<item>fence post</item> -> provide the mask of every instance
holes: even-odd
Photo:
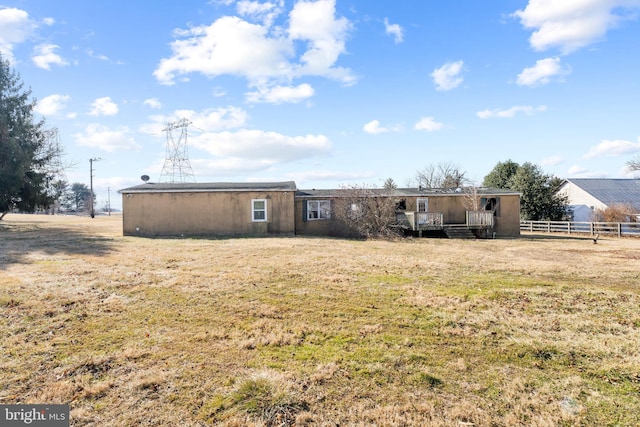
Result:
[[[594,235],[594,224],[592,221],[590,224],[590,231],[591,235]]]
[[[568,220],[567,225],[568,231],[567,229],[569,236],[571,233],[571,222],[569,221]]]
[[[617,226],[618,231],[617,229],[618,238],[620,238],[622,234],[622,224],[620,223],[618,223]]]

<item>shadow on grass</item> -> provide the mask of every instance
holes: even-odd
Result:
[[[535,233],[527,232],[520,234],[522,235],[516,239],[525,240],[562,240],[583,241],[593,243],[594,237],[586,233],[582,234],[575,234],[551,233]],[[598,237],[598,241],[603,240],[610,238],[610,236],[604,236],[601,235]]]
[[[9,264],[27,263],[27,255],[35,252],[39,252],[51,255],[57,254],[80,255],[103,255],[111,251],[113,239],[108,237],[98,236],[72,228],[60,227],[43,227],[36,221],[21,223],[0,223],[0,270],[5,269]]]

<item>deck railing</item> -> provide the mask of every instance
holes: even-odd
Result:
[[[439,212],[415,212],[407,211],[405,213],[406,217],[410,224],[413,230],[441,229],[443,225],[443,214]]]
[[[570,234],[586,234],[593,235],[597,234],[614,235],[618,237],[627,236],[640,237],[640,223],[636,222],[583,222],[561,221],[521,221],[520,226],[520,230],[526,232],[558,232]]]
[[[492,211],[466,211],[466,223],[469,228],[492,228],[494,225],[494,215]]]

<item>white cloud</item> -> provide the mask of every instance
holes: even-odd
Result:
[[[248,102],[255,103],[270,103],[274,104],[289,103],[297,103],[313,96],[315,91],[309,84],[304,83],[294,87],[290,86],[278,86],[267,88],[260,88],[256,91],[246,93],[246,98]]]
[[[380,122],[377,120],[373,120],[363,125],[363,130],[367,133],[374,135],[389,132],[389,129],[380,126]]]
[[[335,0],[319,0],[314,2],[298,1],[289,13],[288,28],[282,28],[271,25],[270,21],[254,23],[238,17],[224,16],[207,26],[199,26],[174,32],[176,40],[171,43],[172,55],[160,61],[154,73],[157,80],[164,84],[173,84],[177,76],[192,73],[200,73],[209,77],[227,74],[240,76],[246,78],[250,87],[276,87],[281,82],[306,76],[321,76],[337,80],[345,84],[355,83],[355,78],[350,70],[335,65],[338,59],[346,50],[345,44],[351,25],[348,19],[336,17]],[[268,7],[255,2],[240,2],[239,6],[247,19],[261,17],[265,11],[279,11],[281,3]],[[302,45],[305,49],[297,56],[297,47]]]
[[[347,171],[317,170],[308,170],[310,171],[297,172],[287,175],[297,182],[312,181],[351,181],[371,178],[376,176],[376,172],[370,171],[359,171],[361,172]]]
[[[588,152],[582,158],[589,159],[607,156],[612,157],[627,155],[640,152],[640,136],[637,143],[625,140],[602,140],[598,145],[592,146]]]
[[[226,91],[221,87],[214,87],[212,90],[212,96],[216,97],[217,98],[222,97],[226,95]]]
[[[48,18],[44,18],[42,22],[46,25],[49,26],[51,26],[55,24],[55,19],[50,17],[46,17]]]
[[[159,115],[150,117],[152,122],[143,126],[139,131],[158,135],[167,123],[184,118],[192,123],[189,127],[189,144],[191,148],[204,151],[215,157],[210,159],[198,159],[197,152],[190,151],[192,168],[197,160],[200,165],[209,165],[206,167],[216,167],[218,171],[248,171],[263,170],[280,163],[301,159],[328,155],[332,149],[332,142],[324,135],[289,136],[274,132],[246,129],[248,118],[247,112],[240,108],[230,106],[225,108],[209,109],[198,112],[191,110],[176,110],[170,116]],[[211,174],[204,171],[197,174],[204,176]]]
[[[191,110],[176,110],[170,116],[158,115],[150,117],[152,123],[147,124],[142,127],[141,131],[151,134],[157,134],[168,123],[183,119],[190,121],[192,127],[202,132],[216,132],[224,130],[235,129],[245,126],[248,119],[248,114],[243,109],[231,106],[222,108],[208,109],[198,112]]]
[[[15,45],[23,42],[31,36],[36,27],[36,23],[32,21],[26,11],[14,8],[5,8],[0,10],[0,52],[9,62],[14,63],[13,50]]]
[[[538,112],[542,112],[546,111],[547,107],[543,105],[537,107],[529,106],[515,106],[505,110],[496,109],[492,110],[486,109],[475,114],[481,119],[500,118],[513,118],[519,113],[526,115],[532,115]]]
[[[240,75],[252,81],[277,76],[292,74],[292,66],[287,59],[292,49],[287,40],[282,38],[270,38],[265,27],[247,22],[236,17],[221,17],[209,26],[195,27],[175,33],[183,38],[170,43],[173,53],[171,57],[162,59],[154,72],[154,76],[163,84],[172,84],[176,76],[196,72],[201,73],[209,77],[225,74]]]
[[[87,55],[92,58],[104,61],[109,61],[109,59],[106,55],[102,54],[99,54],[95,53],[95,51],[91,49],[87,49],[86,52]]]
[[[552,77],[558,76],[561,77],[571,73],[570,67],[561,65],[561,59],[557,57],[555,58],[547,58],[536,61],[536,64],[532,67],[526,68],[517,76],[517,84],[524,86],[535,86],[549,83]]]
[[[562,163],[564,163],[565,159],[563,156],[557,155],[553,155],[555,156],[550,156],[545,158],[541,160],[541,164],[544,166],[556,166]]]
[[[162,104],[161,103],[157,98],[149,98],[144,101],[143,104],[153,109],[160,109],[162,108]]]
[[[216,156],[232,159],[241,159],[253,161],[261,161],[269,165],[312,157],[329,155],[333,145],[325,135],[287,136],[279,133],[259,130],[249,130],[243,129],[233,132],[227,131],[216,133],[205,133],[190,138],[190,145]]]
[[[103,97],[95,100],[91,105],[91,109],[88,115],[93,116],[112,116],[117,114],[119,110],[117,105],[112,101],[110,97]]]
[[[572,165],[567,171],[567,176],[575,178],[604,178],[607,174],[600,172],[593,172],[586,168],[579,165]]]
[[[265,26],[270,26],[276,17],[282,13],[283,4],[283,0],[279,0],[278,4],[269,2],[263,2],[242,0],[237,3],[237,10],[239,14],[250,19],[263,22]]]
[[[430,132],[438,130],[442,128],[445,124],[435,121],[434,117],[422,117],[414,126],[414,130],[422,130]]]
[[[71,97],[67,95],[54,94],[45,97],[39,100],[35,108],[34,107],[35,111],[44,116],[52,116],[57,114],[65,108],[66,108],[67,104]]]
[[[602,39],[610,29],[617,27],[623,20],[635,18],[635,9],[640,8],[640,0],[635,0],[530,0],[524,10],[518,10],[511,15],[520,19],[521,24],[526,28],[534,30],[529,40],[531,45],[535,50],[542,51],[555,47],[559,48],[563,54],[567,54],[589,45]]]
[[[227,176],[230,174],[240,174],[253,173],[268,169],[273,166],[274,162],[264,159],[225,158],[198,158],[190,159],[191,166],[196,176]]]
[[[289,15],[289,23],[288,34],[291,42],[298,40],[307,42],[307,49],[300,58],[301,65],[296,71],[295,76],[313,75],[328,77],[340,81],[345,84],[353,84],[355,79],[350,70],[333,66],[340,55],[346,52],[345,43],[352,25],[345,17],[335,18],[335,0],[318,0],[313,2],[309,1],[298,1],[294,6]]]
[[[587,169],[581,166],[577,165],[574,165],[570,167],[567,172],[569,176],[573,176],[580,175],[587,172]]]
[[[402,43],[404,40],[404,31],[402,27],[398,24],[390,24],[386,17],[384,20],[386,34],[392,35],[394,36],[394,40],[396,44]]]
[[[74,135],[77,145],[95,148],[108,152],[112,152],[126,150],[137,150],[141,148],[130,135],[128,127],[121,127],[113,130],[105,126],[93,123],[87,125],[83,133],[79,133]]]
[[[32,59],[36,66],[43,69],[50,70],[52,65],[65,66],[70,64],[54,51],[60,47],[58,45],[50,44],[43,44],[35,47],[34,52]]]
[[[435,69],[431,74],[432,77],[437,90],[442,91],[447,91],[456,88],[464,81],[460,74],[463,70],[464,61],[457,61],[455,62],[450,62],[445,64],[439,68]]]

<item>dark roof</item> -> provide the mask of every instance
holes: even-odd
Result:
[[[566,180],[590,194],[590,195],[608,206],[615,204],[622,204],[629,205],[636,209],[640,210],[640,179],[606,179],[584,178],[572,178]]]
[[[118,193],[138,193],[161,192],[215,192],[238,191],[296,191],[296,184],[292,181],[284,182],[255,182],[233,183],[226,182],[212,183],[147,183],[119,190]]]
[[[374,188],[376,189],[362,189],[373,194],[378,194],[391,197],[422,197],[450,195],[463,195],[468,194],[465,190],[457,189],[432,189],[410,188],[384,189]],[[342,188],[344,189],[325,189],[297,190],[295,196],[298,198],[325,198],[348,197],[354,191],[360,191],[357,189]],[[519,193],[511,190],[507,190],[491,188],[477,188],[478,195],[519,195]]]

